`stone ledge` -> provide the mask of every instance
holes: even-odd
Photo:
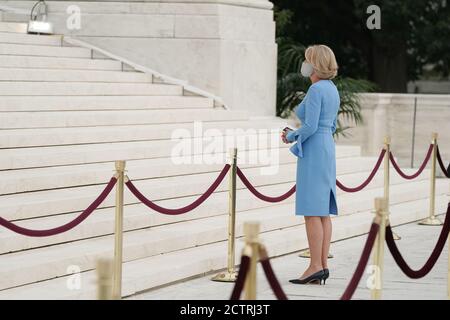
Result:
[[[136,13],[136,10],[144,10],[145,13],[150,13],[163,12],[167,11],[170,6],[186,6],[184,5],[200,7],[201,5],[202,11],[210,14],[214,11],[209,10],[205,10],[204,5],[225,5],[245,7],[271,10],[274,4],[267,0],[167,0],[163,1],[159,0],[107,0],[85,1],[59,0],[61,1],[47,1],[49,13],[60,12],[66,12],[66,9],[69,4],[80,4],[81,7],[90,10],[90,12],[114,13],[118,12],[123,13]],[[30,1],[6,1],[6,6],[8,7],[29,10],[36,1],[28,0]],[[100,5],[101,7],[101,11],[97,10]]]
[[[405,94],[383,93],[364,93],[359,95],[362,101],[362,108],[371,108],[379,106],[398,105],[406,105],[411,106],[414,102],[414,98],[418,98],[418,103],[426,104],[428,106],[441,106],[450,107],[450,95],[446,94]]]

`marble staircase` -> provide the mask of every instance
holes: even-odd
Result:
[[[250,117],[246,112],[220,109],[214,106],[213,99],[189,93],[183,86],[157,81],[151,75],[140,72],[85,48],[65,45],[63,37],[27,35],[23,23],[0,23],[0,216],[27,228],[44,229],[55,227],[70,221],[93,201],[113,174],[115,160],[127,160],[127,174],[146,196],[162,206],[176,208],[190,203],[203,193],[219,173],[227,159],[228,150],[225,145],[216,153],[223,162],[212,164],[173,164],[172,152],[178,141],[171,138],[175,129],[195,132],[195,122],[201,122],[204,130],[215,129],[215,134],[234,139],[252,137],[252,130],[279,129],[284,126],[284,120],[267,117]],[[194,211],[178,216],[167,216],[151,211],[125,190],[123,296],[129,296],[152,288],[221,269],[226,266],[226,250],[228,207],[227,178],[208,200]],[[114,193],[97,210],[79,226],[68,232],[48,238],[27,238],[0,227],[0,299],[95,299],[95,262],[100,257],[112,257],[114,245]],[[287,254],[307,247],[303,219],[294,215],[294,196],[278,204],[265,203],[255,198],[238,180],[237,203],[237,256],[240,252],[243,222],[251,220],[261,221],[261,236],[272,256]],[[334,241],[366,233],[373,217],[373,198],[383,194],[383,172],[381,169],[367,188],[355,195],[338,191],[339,216],[334,219]],[[262,193],[275,196],[286,192],[295,182],[296,160],[285,145],[255,147],[262,152],[278,151],[279,167],[276,175],[263,175],[260,170],[267,164],[244,162],[254,147],[247,145],[239,149],[239,165]],[[391,218],[393,226],[426,217],[428,208],[429,172],[427,168],[415,181],[404,181],[392,171],[391,184]],[[367,177],[376,161],[376,157],[362,157],[360,147],[337,144],[337,171],[339,180],[349,186],[358,185]],[[448,201],[448,180],[437,179],[436,212],[443,213]],[[74,277],[79,277],[81,285],[75,288],[69,285]],[[187,139],[194,144],[202,138],[194,135]],[[194,149],[193,154],[202,155],[208,151]],[[227,132],[238,127],[241,131]],[[410,174],[415,169],[405,169]]]

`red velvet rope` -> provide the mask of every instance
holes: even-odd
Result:
[[[250,265],[250,257],[242,254],[241,259],[240,266],[238,275],[231,295],[230,300],[239,300],[244,287],[245,281],[248,274],[249,269]]]
[[[356,187],[347,187],[343,185],[340,181],[336,179],[336,185],[342,190],[346,192],[357,192],[361,190],[367,186],[371,181],[375,175],[379,168],[383,160],[386,151],[384,148],[380,153],[379,157],[372,171],[366,180],[360,185]]]
[[[274,293],[278,300],[288,300],[288,299],[279,282],[276,276],[270,263],[270,259],[265,259],[260,261],[267,279]]]
[[[249,190],[252,193],[258,198],[267,202],[279,202],[284,200],[288,198],[293,194],[295,193],[296,187],[295,185],[289,190],[284,194],[277,197],[272,197],[261,194],[260,192],[256,190],[256,188],[252,185],[244,174],[238,166],[237,170],[237,174],[241,180],[244,184]]]
[[[94,201],[91,205],[78,216],[73,220],[59,227],[54,228],[45,230],[33,230],[21,227],[0,217],[0,224],[6,228],[19,234],[31,237],[44,237],[56,235],[70,230],[78,225],[86,219],[93,211],[97,209],[99,205],[103,202],[112,190],[118,180],[114,177],[112,177],[108,184],[99,196]]]
[[[219,175],[210,187],[200,197],[190,204],[186,206],[176,209],[170,209],[162,207],[156,204],[152,201],[145,197],[136,187],[130,180],[125,183],[133,195],[138,199],[145,205],[154,210],[162,214],[171,215],[178,215],[186,213],[194,209],[204,202],[216,189],[220,184],[226,175],[230,168],[230,164],[226,164],[222,170]]]
[[[295,185],[289,190],[284,194],[277,197],[272,197],[261,194],[249,181],[240,168],[238,166],[237,170],[237,174],[246,187],[257,197],[262,200],[269,202],[279,202],[284,200],[288,198],[295,193],[296,189]],[[362,184],[357,187],[351,188],[353,187],[347,187],[340,182],[340,181],[336,179],[336,185],[344,191],[349,192],[356,192],[361,190],[367,186],[372,180],[379,168],[383,160],[386,151],[384,148],[380,153],[379,157],[372,171],[369,176]]]
[[[371,252],[373,246],[379,229],[379,225],[375,223],[372,223],[367,239],[358,264],[354,273],[346,289],[340,299],[343,300],[350,300],[352,297],[361,279],[367,265]]]
[[[391,227],[389,226],[386,227],[386,241],[389,249],[393,257],[397,264],[404,273],[409,277],[415,279],[421,278],[427,275],[431,271],[438,259],[445,245],[450,229],[450,203],[449,203],[444,224],[443,226],[436,245],[433,250],[430,256],[423,267],[418,270],[411,269],[402,256],[393,238]]]
[[[392,151],[389,156],[391,163],[399,175],[405,179],[411,180],[419,176],[425,168],[431,156],[433,147],[433,144],[430,144],[430,145],[425,158],[422,164],[418,170],[417,172],[412,175],[408,175],[403,172],[395,160],[394,155],[393,157]]]
[[[447,178],[450,178],[450,167],[449,165],[449,169],[446,169],[442,159],[441,156],[439,149],[439,146],[437,146],[437,157],[439,165],[442,171]]]

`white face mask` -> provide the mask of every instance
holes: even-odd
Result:
[[[302,64],[301,69],[301,73],[304,77],[308,78],[312,75],[314,70],[312,64],[309,63],[305,61]]]

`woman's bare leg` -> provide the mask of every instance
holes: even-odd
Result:
[[[306,230],[307,234],[310,253],[310,265],[300,278],[304,278],[310,275],[323,269],[322,262],[323,235],[323,228],[321,220],[321,217],[313,216],[309,217],[305,217]]]
[[[331,219],[328,215],[327,217],[321,217],[321,221],[323,232],[322,254],[321,262],[324,269],[329,267],[328,266],[328,258],[331,240],[332,234],[332,226]]]

